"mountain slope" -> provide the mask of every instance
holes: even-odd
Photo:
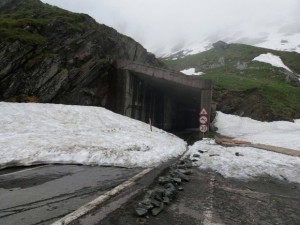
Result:
[[[248,116],[254,119],[271,121],[274,120],[291,120],[295,118],[300,118],[300,88],[299,83],[300,65],[300,54],[293,52],[285,52],[261,48],[240,44],[231,44],[224,47],[217,45],[212,49],[198,54],[186,56],[179,59],[165,58],[164,61],[172,68],[180,71],[189,68],[195,68],[195,72],[204,72],[201,78],[208,79],[212,79],[214,84],[214,91],[213,98],[217,105],[217,110],[237,115]],[[252,60],[258,55],[269,53],[280,57],[285,65],[294,72],[290,72],[283,68],[274,67],[270,64]]]
[[[73,13],[43,3],[38,0],[4,0],[0,4],[0,100],[50,102],[87,105],[101,105],[105,98],[106,92],[106,82],[112,60],[117,59],[127,59],[153,65],[160,65],[159,61],[155,59],[154,55],[148,53],[141,45],[130,38],[119,33],[113,29],[104,25],[96,23],[94,19],[84,14]]]
[[[238,43],[255,46],[255,47],[266,48],[276,50],[294,52],[300,53],[300,31],[299,29],[300,25],[299,20],[295,20],[295,21],[284,24],[279,24],[273,27],[266,28],[262,31],[259,31],[261,28],[253,32],[247,32],[239,30],[239,28],[227,29],[218,32],[207,36],[202,34],[200,37],[192,39],[193,35],[187,35],[183,42],[179,43],[174,43],[170,42],[166,45],[164,47],[162,51],[157,53],[163,57],[171,57],[175,58],[182,57],[195,54],[206,51],[213,48],[213,43],[221,39],[229,43]]]

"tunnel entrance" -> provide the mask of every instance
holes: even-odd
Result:
[[[109,84],[110,88],[107,107],[113,111],[147,123],[151,120],[152,125],[165,130],[172,131],[190,129],[195,129],[199,128],[199,114],[203,99],[202,90],[211,90],[211,81],[205,81],[199,82],[201,79],[193,79],[174,71],[160,69],[143,65],[137,69],[128,68],[123,66],[117,65],[111,73]],[[204,103],[210,105],[211,98],[211,94],[205,99],[209,99]],[[140,66],[140,64],[133,63],[134,66]]]

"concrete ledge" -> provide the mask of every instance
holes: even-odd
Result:
[[[211,90],[212,86],[212,81],[210,80],[199,79],[198,77],[188,76],[184,75],[184,74],[174,70],[160,68],[142,64],[127,60],[116,60],[114,63],[115,67],[119,69],[127,70],[141,74],[148,77],[153,78],[165,80],[171,82],[177,83],[183,85],[192,87],[197,89],[206,90]]]

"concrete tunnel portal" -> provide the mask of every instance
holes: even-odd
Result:
[[[110,93],[108,108],[117,113],[148,123],[150,118],[153,125],[165,130],[180,130],[192,128],[199,128],[199,113],[201,109],[206,108],[209,117],[211,109],[212,85],[211,80],[203,80],[196,77],[184,75],[177,71],[164,69],[125,60],[118,60],[114,62],[114,71],[111,76],[110,85],[112,89]]]

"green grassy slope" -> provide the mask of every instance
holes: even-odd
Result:
[[[225,72],[236,72],[235,66],[237,62],[251,62],[253,59],[261,54],[267,53],[271,53],[275,55],[280,56],[283,62],[291,69],[295,72],[300,74],[300,54],[293,52],[278,51],[269,49],[260,48],[248,45],[240,44],[231,44],[228,49],[212,49],[198,54],[185,56],[187,57],[174,60],[168,58],[164,59],[165,63],[172,68],[177,69],[183,69],[191,67],[203,66],[217,62],[221,57],[225,57],[226,63],[225,68],[221,68],[223,73],[226,68]],[[208,69],[202,72],[211,72],[216,70]]]
[[[45,33],[48,24],[52,21],[59,21],[63,24],[65,29],[76,32],[81,32],[89,28],[90,23],[86,23],[86,15],[83,14],[71,13],[65,10],[46,4],[44,4],[38,0],[33,0],[19,1],[21,0],[10,3],[15,5],[4,6],[0,8],[0,41],[12,41],[17,40],[28,43],[35,44],[43,44],[47,42],[47,37],[42,33]]]
[[[198,54],[187,56],[183,58],[175,60],[169,59],[164,59],[164,62],[170,67],[177,70],[181,70],[189,68],[196,68],[196,71],[201,71],[206,73],[200,78],[213,80],[215,92],[214,98],[216,99],[225,92],[231,92],[240,93],[252,89],[257,89],[260,96],[260,102],[255,103],[267,108],[263,112],[269,110],[271,113],[270,118],[261,117],[266,120],[286,119],[290,120],[294,118],[300,118],[300,89],[299,82],[286,81],[287,76],[282,68],[278,68],[262,62],[253,61],[251,60],[263,53],[271,53],[280,57],[285,64],[296,73],[300,75],[300,54],[291,52],[278,51],[250,46],[241,44],[231,44],[228,49],[212,49]],[[247,66],[241,69],[236,68],[238,64]],[[260,115],[247,115],[255,118],[260,119]]]

